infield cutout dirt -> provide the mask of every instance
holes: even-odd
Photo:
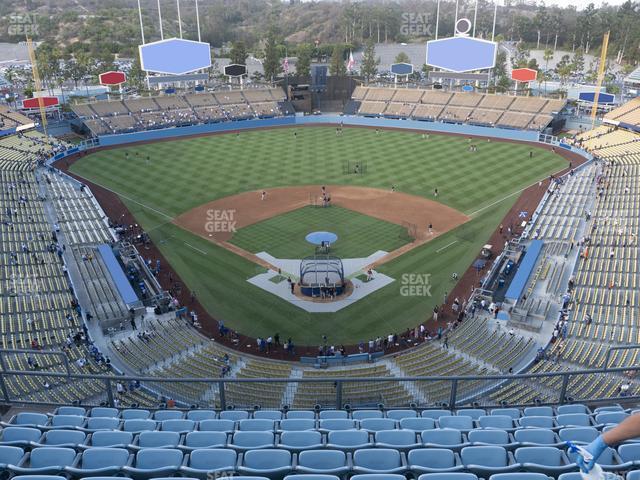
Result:
[[[215,243],[266,268],[275,268],[267,262],[253,254],[230,243],[233,231],[306,206],[321,205],[321,197],[322,193],[320,185],[273,188],[265,190],[266,196],[262,200],[262,190],[245,192],[215,200],[191,209],[175,218],[173,223],[199,236]],[[415,225],[416,234],[415,240],[387,254],[372,265],[374,267],[387,262],[467,222],[470,218],[456,210],[433,200],[400,192],[366,187],[326,185],[326,190],[331,198],[331,204],[338,206],[375,218],[402,226]],[[429,224],[433,226],[429,234]]]

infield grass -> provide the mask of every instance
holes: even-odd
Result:
[[[319,344],[324,333],[331,344],[350,343],[411,328],[429,316],[433,308],[454,285],[450,274],[464,272],[477,256],[481,247],[515,201],[520,190],[567,166],[567,162],[556,154],[527,145],[475,140],[479,152],[469,152],[467,138],[432,134],[424,140],[419,133],[386,130],[377,135],[373,129],[347,128],[340,138],[332,127],[292,127],[195,138],[101,151],[83,158],[72,166],[72,171],[118,193],[187,285],[196,290],[200,301],[214,317],[224,319],[226,325],[252,336],[291,336],[296,344]],[[471,221],[383,265],[379,270],[397,280],[393,283],[336,314],[310,314],[246,282],[247,278],[263,271],[261,267],[172,224],[172,218],[198,205],[236,193],[272,187],[319,184],[341,184],[389,189],[392,184],[400,191],[433,199],[433,188],[439,188],[438,200],[472,217]],[[431,297],[404,296],[403,277],[405,273],[431,275]],[[367,175],[343,175],[344,158],[367,161]]]

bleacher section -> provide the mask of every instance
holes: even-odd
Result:
[[[637,97],[608,113],[604,116],[605,122],[622,123],[640,127],[640,97]]]
[[[33,124],[33,121],[26,116],[12,110],[8,107],[0,104],[0,130],[7,130],[16,128],[24,125],[28,125]]]
[[[228,91],[218,91],[211,93],[199,93],[128,99],[123,101],[105,101],[88,104],[73,104],[72,109],[95,135],[129,132],[144,129],[149,129],[205,123],[254,118],[267,118],[284,115],[278,104],[285,99],[283,90],[278,88],[251,89]]]
[[[444,92],[440,90],[402,89],[366,87],[359,86],[354,91],[352,100],[360,102],[359,115],[370,116],[382,116],[396,118],[410,118],[420,120],[436,120],[448,122],[463,123],[519,129],[544,130],[552,119],[552,114],[560,111],[565,106],[566,101],[532,97],[513,97],[489,94]]]

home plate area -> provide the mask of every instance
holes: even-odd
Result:
[[[298,283],[303,259],[278,259],[265,252],[260,252],[255,255],[281,271],[271,269],[248,279],[249,283],[275,295],[288,302],[310,313],[331,313],[339,311],[380,289],[394,282],[394,279],[383,274],[373,271],[370,279],[367,273],[368,266],[383,258],[388,252],[379,250],[367,257],[361,258],[342,259],[345,282],[348,286],[343,294],[332,298],[322,298],[319,294],[312,297],[302,295]],[[293,294],[288,279],[296,283]]]

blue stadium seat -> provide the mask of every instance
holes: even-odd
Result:
[[[463,435],[459,430],[446,428],[442,429],[424,430],[421,434],[421,438],[424,447],[431,448],[448,448],[457,451],[465,447],[470,445],[465,439]]]
[[[232,440],[227,447],[240,451],[244,451],[269,448],[274,448],[275,444],[275,437],[272,432],[260,431],[250,431],[246,432],[238,431],[233,434]]]
[[[524,447],[516,449],[515,454],[515,459],[517,463],[521,464],[523,469],[527,471],[539,473],[556,477],[557,475],[571,471],[575,471],[578,466],[574,463],[569,461],[564,451],[558,448],[540,446],[542,447]]]
[[[188,457],[184,465],[180,467],[180,473],[184,476],[189,476],[201,479],[220,478],[222,473],[231,474],[236,471],[237,459],[237,452],[227,449],[199,449],[193,451]]]
[[[99,476],[116,476],[125,465],[129,465],[132,458],[128,450],[117,448],[92,448],[86,450],[81,454],[79,464],[76,466],[65,467],[64,472],[77,478]]]
[[[44,433],[38,441],[31,444],[32,447],[40,447],[53,446],[71,448],[77,448],[86,441],[86,435],[83,431],[69,430],[51,430]]]
[[[373,443],[369,441],[369,433],[363,430],[345,430],[343,431],[330,431],[327,436],[327,448],[337,449],[347,451],[353,451],[358,449],[372,447]]]
[[[99,431],[93,433],[90,437],[87,443],[89,443],[83,448],[100,447],[127,448],[133,441],[133,433],[122,431]]]
[[[626,476],[626,480],[640,480],[640,470],[635,470],[628,472]],[[574,480],[572,479],[565,479],[568,480]],[[577,479],[580,480],[582,479]]]
[[[215,419],[217,418],[217,413],[213,410],[191,410],[187,412],[186,418],[194,421],[199,422],[204,420]]]
[[[21,447],[23,448],[29,446],[32,442],[36,442],[42,437],[42,433],[38,428],[22,427],[5,427],[0,433],[0,445]]]
[[[181,451],[176,449],[160,449],[148,448],[140,450],[136,453],[135,460],[131,466],[128,465],[122,468],[122,472],[126,475],[131,477],[135,480],[143,480],[165,476],[172,476],[177,472],[183,461],[183,455]]]
[[[152,448],[155,449],[167,448],[172,449],[177,447],[180,442],[180,434],[177,432],[149,431],[139,433],[131,446],[132,449],[137,450]]]
[[[245,475],[257,475],[267,477],[271,479],[280,479],[292,471],[292,459],[290,451],[279,449],[266,449],[262,450],[253,450],[249,451],[244,454],[242,463],[238,468],[239,472]]]
[[[407,409],[396,409],[394,410],[389,410],[386,415],[388,419],[389,418],[398,421],[405,419],[415,419],[419,416],[415,410]]]
[[[605,412],[600,412],[595,415],[595,422],[598,424],[617,424],[621,422],[629,416],[629,414],[623,411],[603,411]]]
[[[307,450],[299,453],[296,471],[300,473],[317,474],[328,474],[341,476],[346,474],[349,470],[346,454],[342,451],[336,450]]]
[[[488,480],[552,480],[546,475],[541,473],[523,472],[516,472],[514,473],[509,473],[495,474],[490,476]]]
[[[629,444],[623,444],[618,447],[618,454],[620,458],[623,463],[631,463],[634,468],[640,466],[640,444],[636,443],[631,443]]]
[[[551,429],[555,427],[554,417],[546,416],[526,416],[520,418],[518,422],[520,427],[529,428],[531,427],[536,428],[540,428]]]
[[[583,480],[582,474],[579,472],[570,472],[568,473],[564,473],[558,476],[558,480]]]
[[[478,480],[478,478],[475,474],[469,473],[433,473],[423,474],[418,477],[418,480]]]
[[[520,466],[516,464],[510,452],[502,447],[496,446],[472,446],[461,449],[461,460],[466,469],[481,477],[485,478],[494,473],[506,473],[519,470]]]
[[[120,416],[123,420],[142,419],[149,419],[152,413],[148,410],[142,409],[126,409],[121,411]]]
[[[336,419],[344,419],[348,418],[348,412],[345,410],[323,410],[319,412],[319,420]]]
[[[284,480],[340,480],[340,478],[334,475],[314,474],[294,474],[290,475],[284,476]]]
[[[117,430],[120,425],[120,418],[104,417],[88,417],[85,427],[80,427],[83,431],[88,432],[94,432],[100,430]]]
[[[21,412],[12,417],[9,422],[0,422],[3,427],[14,426],[18,426],[38,428],[42,428],[49,422],[49,417],[45,414],[26,412]]]
[[[238,430],[243,431],[266,431],[273,432],[275,428],[275,421],[268,419],[247,419],[238,421]]]
[[[353,454],[353,472],[357,474],[379,473],[380,474],[403,474],[406,470],[406,466],[403,464],[401,454],[397,450],[389,449],[362,449],[356,450]]]
[[[412,431],[420,432],[424,430],[434,429],[436,426],[436,420],[429,418],[416,417],[418,418],[404,418],[400,420],[399,425],[401,429],[414,430]]]
[[[159,410],[154,413],[153,418],[155,421],[160,422],[167,420],[176,419],[181,419],[185,417],[182,411],[170,409],[171,410]]]
[[[569,404],[567,405],[560,405],[556,407],[556,415],[571,414],[577,413],[590,414],[589,408],[582,404]]]
[[[605,449],[601,455],[595,461],[601,466],[603,470],[610,471],[620,471],[632,468],[632,463],[628,462],[624,463],[617,453],[615,449],[609,447]],[[567,450],[567,456],[571,462],[576,462],[576,453]]]
[[[343,418],[345,419],[326,419],[320,420],[319,429],[325,431],[349,430],[358,428],[358,422],[355,420],[349,419]]]
[[[24,449],[17,446],[0,446],[0,470],[6,470],[8,465],[18,465],[21,461],[25,455],[24,453]]]
[[[103,417],[118,418],[120,413],[118,409],[114,408],[106,407],[93,407],[90,412],[89,417]]]
[[[359,474],[351,476],[351,480],[406,480],[405,475],[395,474]]]
[[[23,457],[18,464],[8,464],[8,468],[14,475],[57,475],[61,473],[65,467],[72,466],[76,460],[77,455],[74,449],[55,447],[40,447],[34,449]]]
[[[249,418],[249,412],[242,410],[224,410],[219,413],[219,418],[223,420],[231,420],[235,422]]]
[[[291,410],[286,413],[286,418],[289,419],[310,419],[314,420],[316,417],[314,412],[310,410]]]
[[[471,444],[475,446],[482,445],[495,445],[504,447],[508,450],[512,450],[518,446],[517,442],[514,442],[507,431],[496,429],[476,429],[468,432],[468,439]]]
[[[383,430],[375,433],[375,447],[380,448],[393,448],[402,451],[406,451],[421,447],[421,443],[417,441],[417,433],[411,430]]]
[[[233,432],[235,429],[235,421],[227,419],[207,419],[199,422],[199,431],[215,431],[229,433]]]
[[[358,420],[360,421],[364,419],[377,418],[383,418],[384,416],[383,412],[379,410],[357,410],[352,412],[351,416],[354,420]]]
[[[316,424],[314,419],[291,419],[287,418],[280,421],[279,426],[279,431],[298,431],[311,430],[315,429]]]
[[[598,430],[593,427],[567,427],[559,430],[559,438],[564,442],[570,441],[579,444],[587,444],[594,440],[599,434]]]
[[[55,409],[54,415],[65,415],[82,416],[82,417],[86,416],[86,412],[85,408],[81,407],[71,406],[62,406]]]
[[[18,476],[14,476],[13,479],[24,480],[67,480],[66,477],[54,475],[20,475]]]
[[[183,433],[187,433],[195,430],[197,426],[196,422],[192,420],[184,419],[171,419],[160,422],[160,430],[163,431]]]
[[[556,416],[556,421],[558,425],[562,427],[571,426],[592,426],[593,424],[589,415],[585,413],[570,413],[568,414],[561,414]]]
[[[275,410],[259,410],[254,412],[253,417],[255,419],[265,419],[269,420],[278,421],[283,418],[282,412]]]
[[[148,419],[128,419],[130,420],[125,420],[122,427],[123,431],[135,433],[146,431],[151,431],[156,430],[157,424],[154,420]]]
[[[50,419],[48,424],[40,428],[47,429],[68,429],[82,427],[86,424],[86,417],[82,416],[74,415],[53,415]]]
[[[415,449],[408,452],[407,459],[408,469],[416,475],[424,473],[433,473],[456,472],[465,468],[460,462],[458,455],[451,450],[447,449],[438,449],[424,448],[422,449]]]
[[[478,419],[478,423],[479,427],[484,428],[494,428],[509,431],[514,429],[514,421],[512,417],[507,415],[492,415],[488,416],[483,416]]]
[[[553,446],[558,447],[564,445],[564,442],[560,441],[556,433],[549,429],[533,428],[526,428],[524,429],[519,429],[514,432],[514,439],[522,446]]]
[[[474,428],[473,420],[471,417],[465,416],[450,415],[448,416],[443,416],[438,419],[438,423],[440,428],[450,428],[455,429],[466,432]]]
[[[484,409],[470,408],[466,408],[462,409],[458,409],[456,412],[456,415],[459,415],[471,417],[473,420],[477,420],[481,417],[486,415],[487,414],[485,410]]]
[[[368,418],[360,421],[360,428],[367,431],[372,432],[376,432],[386,430],[392,430],[396,428],[397,423],[395,420],[387,418]]]
[[[432,410],[423,410],[421,414],[422,418],[430,418],[436,420],[437,420],[442,416],[449,416],[453,413],[449,410],[438,409],[434,409]]]
[[[505,415],[509,416],[513,419],[516,420],[520,418],[521,417],[521,413],[519,409],[517,408],[510,407],[508,408],[497,408],[493,409],[490,411],[490,415]]]
[[[184,451],[189,452],[195,449],[202,448],[225,448],[227,444],[227,434],[223,432],[196,431],[187,433],[184,440],[184,444],[178,445],[178,448]]]
[[[553,417],[554,413],[553,408],[549,406],[538,406],[534,407],[528,407],[524,409],[523,413],[525,417],[530,416]]]
[[[307,431],[286,431],[281,433],[279,439],[278,448],[283,448],[293,452],[299,452],[303,450],[317,449],[323,447],[322,438],[322,434],[319,432],[311,430]]]
[[[624,412],[625,410],[621,405],[617,404],[612,404],[614,405],[610,405],[598,407],[592,412],[595,414],[597,414],[605,412]]]

